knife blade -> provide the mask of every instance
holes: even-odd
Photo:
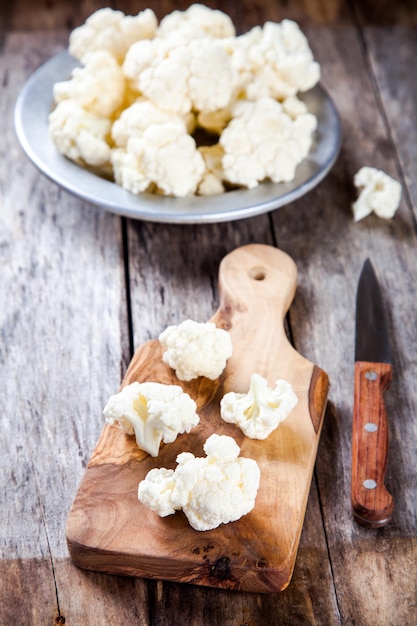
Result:
[[[383,395],[391,382],[392,376],[391,354],[381,291],[371,260],[367,259],[363,266],[358,283],[356,305],[356,329],[354,387],[354,400],[352,430],[352,465],[351,500],[354,516],[357,522],[367,527],[382,527],[390,521],[394,507],[394,499],[386,488],[384,481],[388,458],[388,420]]]

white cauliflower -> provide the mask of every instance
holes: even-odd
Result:
[[[380,218],[389,219],[393,217],[399,205],[401,197],[401,184],[382,171],[371,167],[362,167],[357,173],[354,178],[354,184],[359,192],[359,196],[353,205],[354,221],[358,221],[364,218],[373,212]]]
[[[272,98],[266,97],[253,102],[245,101],[238,102],[233,109],[233,118],[222,134],[219,141],[225,153],[222,161],[225,179],[232,183],[253,188],[266,179],[276,182],[287,182],[294,179],[296,167],[307,155],[312,143],[313,133],[317,125],[317,118],[309,113],[301,114],[294,120],[284,112],[282,105]]]
[[[104,50],[112,54],[118,62],[122,63],[127,51],[132,44],[137,41],[154,37],[158,25],[156,16],[151,9],[147,9],[134,16],[126,16],[123,12],[106,8],[102,8],[93,13],[84,24],[74,29],[70,34],[69,51],[71,55],[83,62],[86,55],[92,52]]]
[[[297,119],[301,115],[308,114],[308,109],[306,104],[295,95],[293,95],[286,98],[281,102],[283,111],[293,119]]]
[[[58,103],[69,99],[75,102],[91,113],[105,117],[111,117],[115,111],[121,107],[125,96],[125,79],[121,68],[111,54],[105,51],[90,53],[85,59],[85,65],[81,67],[76,67],[72,72],[70,80],[56,83],[53,88],[54,100]]]
[[[232,343],[230,335],[226,330],[217,328],[213,322],[201,323],[191,320],[186,320],[177,326],[173,325],[167,327],[159,336],[159,340],[164,349],[163,360],[168,366],[174,369],[179,380],[188,381],[201,376],[214,380],[220,376],[226,365],[227,359],[232,355]]]
[[[232,117],[231,107],[232,103],[231,101],[230,107],[226,107],[222,109],[218,109],[214,111],[209,113],[199,112],[197,116],[197,122],[198,126],[208,131],[208,132],[220,135],[221,133],[230,121]]]
[[[158,38],[133,44],[127,53],[123,68],[126,77],[131,81],[131,85],[161,109],[174,112],[183,116],[193,110],[211,112],[228,106],[232,93],[232,73],[230,59],[226,52],[211,38],[206,37],[179,44],[176,40]]]
[[[198,38],[209,35],[214,38],[234,37],[235,33],[235,29],[231,18],[226,14],[219,10],[214,10],[204,5],[198,4],[193,4],[184,11],[174,11],[162,19],[157,32],[157,36],[164,37],[171,36],[176,38],[179,37],[191,39]]]
[[[133,138],[129,140],[131,148],[130,152],[124,148],[116,148],[111,151],[111,161],[115,182],[120,185],[128,191],[134,194],[138,194],[146,191],[150,188],[151,183],[146,174],[142,161],[142,151],[135,152],[135,140]]]
[[[104,415],[107,423],[112,424],[117,421],[121,429],[129,435],[135,435],[136,441],[139,447],[154,457],[158,455],[161,442],[172,443],[176,439],[178,434],[188,432],[199,423],[199,417],[196,412],[196,402],[177,385],[166,385],[154,382],[133,383],[124,387],[119,393],[111,396],[104,409]]]
[[[318,83],[320,76],[320,66],[314,59],[306,38],[299,28],[296,22],[286,19],[280,23],[266,22],[263,27],[257,26],[247,33],[241,36],[221,42],[231,57],[237,86],[243,93],[246,99],[253,100],[263,97],[270,96],[280,100],[297,93],[306,91]]]
[[[127,189],[135,193],[145,190],[150,184],[154,184],[156,189],[163,194],[181,197],[195,193],[198,184],[205,170],[203,158],[198,151],[194,140],[187,132],[184,124],[177,122],[170,122],[163,124],[151,124],[146,130],[141,137],[133,137],[129,139],[126,149],[113,150],[112,161],[115,173],[115,179]],[[125,165],[129,171],[125,173]]]
[[[254,507],[260,480],[260,470],[255,460],[239,456],[240,448],[231,437],[213,434],[206,441],[204,447],[207,457],[196,457],[191,453],[184,452],[177,456],[177,466],[175,471],[163,468],[151,470],[138,487],[138,499],[161,517],[182,509],[192,527],[199,531],[209,530],[239,519],[251,511]]]
[[[262,440],[267,438],[289,414],[298,403],[298,399],[290,383],[281,379],[277,381],[274,389],[269,388],[267,380],[255,372],[251,377],[250,387],[247,394],[231,392],[224,395],[220,404],[220,413],[223,420],[238,425],[247,437]]]
[[[222,193],[225,189],[222,181],[223,177],[222,159],[224,154],[223,148],[218,143],[211,146],[202,146],[198,149],[204,160],[206,168],[206,170],[199,184],[198,189],[199,195],[213,195]]]
[[[153,102],[158,108],[176,113],[180,115],[186,115],[191,109],[191,103],[188,93],[188,60],[186,45],[179,45],[173,41],[167,41],[160,39],[153,40],[137,42],[130,47],[123,64],[123,70],[126,77],[130,82],[131,87]]]
[[[145,479],[139,484],[138,491],[138,499],[161,517],[165,517],[175,513],[175,509],[172,503],[172,492],[175,486],[175,477],[174,470],[163,468],[154,468],[148,472]]]
[[[87,165],[95,168],[106,169],[110,164],[111,151],[108,141],[110,136],[111,124],[110,120],[99,116],[85,109],[72,100],[64,100],[58,104],[49,116],[49,133],[53,142],[61,154],[82,165]]]
[[[296,23],[289,20],[257,27],[237,38],[230,16],[201,4],[193,4],[183,11],[173,11],[158,24],[154,12],[149,8],[132,17],[111,8],[99,9],[70,34],[69,52],[82,63],[72,71],[71,78],[54,84],[54,100],[58,105],[68,101],[86,111],[84,122],[80,120],[82,112],[71,105],[61,106],[50,132],[59,151],[83,165],[94,167],[130,192],[137,194],[145,192],[181,197],[196,194],[203,196],[224,193],[229,186],[256,187],[261,181],[285,182],[293,180],[298,163],[304,159],[310,149],[317,121],[295,95],[314,86],[319,79],[320,67],[314,60],[306,39]],[[201,137],[202,129],[220,137],[218,147],[207,150]],[[77,126],[81,127],[81,137],[75,136]],[[201,143],[198,151],[193,136]],[[112,124],[109,135],[106,119]],[[86,127],[91,118],[92,130]],[[71,106],[74,123],[70,120]]]
[[[111,132],[112,139],[117,147],[126,147],[129,139],[132,137],[141,137],[151,124],[159,124],[173,121],[184,125],[188,133],[192,133],[195,125],[194,117],[190,115],[185,119],[174,113],[156,107],[151,101],[144,99],[139,99],[127,108],[123,110],[119,118],[113,124]]]

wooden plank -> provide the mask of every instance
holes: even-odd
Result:
[[[0,286],[2,343],[0,368],[3,382],[0,392],[2,428],[0,437],[3,497],[1,502],[2,542],[0,622],[11,626],[22,623],[49,624],[58,616],[80,616],[78,623],[103,624],[107,615],[125,614],[127,624],[137,615],[146,623],[146,585],[141,581],[124,586],[122,581],[105,577],[88,577],[69,564],[64,529],[70,505],[102,426],[102,408],[109,394],[118,383],[129,357],[120,219],[80,202],[51,183],[32,166],[17,144],[13,127],[13,106],[24,81],[42,61],[52,55],[63,41],[62,34],[41,32],[28,38],[26,34],[11,34],[6,40],[1,59],[2,94],[1,159],[8,166],[0,169],[1,189],[1,277]],[[92,600],[92,590],[101,584],[103,588],[99,601]],[[125,605],[130,592],[134,592],[133,600]]]
[[[417,8],[415,3],[395,3],[391,1],[385,3],[385,11],[381,17],[374,3],[358,3],[357,10],[366,55],[374,80],[374,88],[380,102],[379,106],[387,127],[387,141],[392,144],[391,158],[397,165],[397,176],[402,183],[404,196],[409,198],[415,214],[417,203],[417,183],[415,173],[415,165],[417,157],[416,141],[417,99],[417,82],[415,68],[415,60],[417,56]],[[389,54],[389,50],[395,50],[395,54]],[[385,146],[382,144],[379,149],[383,150]]]
[[[413,272],[415,265],[416,231],[408,194],[404,193],[400,209],[394,220],[385,221],[372,216],[357,224],[352,221],[351,203],[355,196],[352,179],[361,165],[373,165],[395,176],[400,173],[380,105],[385,103],[385,94],[374,92],[374,81],[363,53],[360,39],[353,29],[323,30],[314,37],[314,49],[323,71],[323,80],[341,113],[344,132],[342,152],[337,164],[325,181],[307,197],[273,215],[278,244],[295,258],[300,271],[300,286],[290,313],[290,325],[297,349],[329,372],[331,382],[329,414],[325,422],[316,465],[318,484],[338,601],[343,623],[388,624],[413,621],[417,591],[415,575],[415,550],[416,518],[412,486],[416,481],[415,459],[416,422],[409,417],[416,413],[416,367],[410,351],[416,329],[411,303],[417,295]],[[387,485],[397,501],[391,525],[377,531],[364,530],[353,521],[350,504],[351,432],[353,400],[354,318],[357,279],[366,256],[371,258],[382,284],[389,311],[389,326],[393,333],[394,379],[386,398],[391,434],[387,476]],[[402,151],[415,149],[416,132],[410,128]],[[302,223],[315,225],[306,234]]]

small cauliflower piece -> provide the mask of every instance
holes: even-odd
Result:
[[[193,40],[188,44],[187,49],[189,56],[189,78],[188,83],[190,98],[194,109],[203,113],[210,113],[225,108],[229,105],[233,92],[233,78],[231,64],[229,57],[222,47],[209,37]]]
[[[397,181],[382,171],[374,168],[365,166],[358,171],[354,178],[354,184],[359,193],[359,196],[353,205],[354,221],[358,221],[366,217],[373,212],[380,218],[389,219],[393,217],[398,208],[401,197],[401,184]]]
[[[194,139],[189,135],[183,122],[175,121],[159,124],[152,124],[144,131],[142,136],[129,138],[126,149],[121,148],[112,151],[112,160],[116,182],[135,194],[146,190],[151,185],[158,193],[180,197],[191,195],[195,192],[205,170],[204,161],[197,149]]]
[[[188,432],[199,423],[199,417],[196,412],[196,402],[177,385],[166,385],[154,382],[133,383],[124,387],[119,393],[111,396],[104,409],[104,414],[106,422],[112,425],[117,420],[121,429],[129,435],[134,435],[139,448],[147,452],[154,457],[158,455],[161,442],[172,443],[176,439],[178,434]]]
[[[85,109],[72,100],[64,100],[58,104],[50,114],[48,119],[50,137],[60,153],[77,163],[105,170],[110,164],[111,151],[108,141],[110,136],[111,122],[108,118],[101,117]]]
[[[154,38],[158,24],[157,19],[153,11],[149,9],[140,12],[135,16],[127,16],[121,11],[113,10],[109,8],[102,8],[93,13],[84,24],[74,29],[70,34],[69,51],[72,56],[83,62],[86,55],[92,52],[104,50],[112,54],[118,63],[122,63],[129,47],[136,41]]]
[[[144,168],[148,179],[152,181],[163,194],[181,197],[194,194],[205,168],[203,159],[197,149],[195,141],[187,132],[184,124],[176,122],[170,122],[165,124],[153,124],[146,130],[141,139],[130,139],[128,145],[128,150],[133,149],[136,153],[141,152]]]
[[[223,177],[222,159],[224,154],[223,148],[218,144],[210,146],[201,146],[198,149],[204,160],[206,168],[198,187],[198,191],[199,195],[214,195],[223,193],[225,189],[222,181]]]
[[[313,133],[317,126],[317,118],[310,113],[300,114],[294,119],[285,113],[281,104],[272,98],[266,97],[253,102],[247,101],[239,101],[233,109],[233,119],[221,134],[219,142],[223,148],[225,153],[222,161],[225,179],[232,183],[253,188],[266,179],[276,182],[287,182],[294,179],[296,167],[307,155],[312,144]]]
[[[122,147],[126,148],[128,141],[131,137],[141,137],[151,124],[157,124],[166,123],[171,121],[183,124],[186,128],[187,132],[192,133],[194,129],[195,124],[193,116],[188,116],[184,119],[178,115],[169,111],[163,110],[155,106],[151,101],[144,99],[139,99],[127,108],[123,110],[120,116],[113,124],[111,132],[112,139],[117,147]]]
[[[134,194],[139,194],[148,190],[152,183],[148,178],[144,169],[141,158],[142,152],[136,154],[134,150],[134,141],[132,138],[131,142],[132,151],[122,148],[116,148],[111,151],[111,161],[115,182],[120,185],[128,191]]]
[[[175,486],[174,474],[174,470],[163,468],[154,468],[148,472],[145,479],[140,482],[138,489],[138,499],[149,508],[161,517],[165,517],[175,513],[175,509],[172,504],[172,493]]]
[[[53,88],[54,100],[58,103],[69,99],[75,102],[91,113],[110,118],[122,105],[125,95],[125,79],[121,68],[111,54],[105,51],[97,51],[89,54],[85,59],[85,65],[81,67],[76,67],[72,72],[70,80],[56,83]]]
[[[174,369],[179,380],[188,381],[201,376],[214,380],[220,376],[226,365],[227,359],[232,355],[232,343],[230,335],[226,330],[217,328],[213,322],[201,323],[191,320],[186,320],[177,326],[173,325],[167,327],[159,336],[159,340],[164,349],[163,360],[168,366]]]
[[[255,460],[239,456],[240,448],[231,437],[213,434],[206,441],[204,447],[206,457],[196,457],[191,453],[185,452],[178,455],[176,471],[163,469],[150,471],[138,487],[138,499],[144,504],[161,516],[168,515],[176,510],[183,510],[192,528],[199,531],[209,530],[237,520],[251,511],[254,507],[260,480],[260,470]]]
[[[289,414],[298,403],[298,399],[290,383],[281,379],[277,381],[274,389],[269,388],[267,380],[255,372],[251,377],[250,387],[247,394],[230,392],[223,397],[220,404],[220,412],[222,419],[229,423],[233,423],[240,427],[244,434],[250,438],[262,440],[267,438]]]
[[[301,115],[308,114],[308,109],[306,104],[295,95],[293,95],[286,98],[282,101],[282,108],[285,113],[290,116],[293,120],[297,119]]]
[[[318,83],[320,76],[320,65],[315,61],[307,40],[296,22],[286,19],[279,23],[267,22],[262,26],[257,26],[241,36],[218,41],[230,55],[235,81],[235,89],[243,99],[254,100],[269,96],[279,100],[308,90]]]
[[[158,38],[133,44],[127,53],[123,66],[123,70],[132,87],[154,103],[158,108],[184,116],[193,109],[202,112],[211,112],[226,107],[230,100],[233,91],[231,63],[229,57],[222,47],[209,37],[203,38],[182,43],[171,38],[167,39]]]
[[[163,110],[170,111],[183,116],[191,111],[191,103],[188,93],[188,60],[186,46],[174,41],[156,38],[152,40],[138,42],[132,45],[127,52],[123,67],[124,74],[130,82],[131,87],[153,102],[156,107]]]
[[[161,21],[157,31],[157,36],[162,37],[168,36],[192,39],[209,35],[214,38],[234,37],[235,33],[235,29],[231,18],[226,14],[219,10],[214,10],[202,4],[195,3],[183,11],[176,10],[164,17]]]

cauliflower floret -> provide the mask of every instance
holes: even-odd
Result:
[[[212,39],[207,37],[181,44],[171,39],[157,39],[135,43],[128,51],[123,67],[124,74],[131,82],[132,86],[161,109],[174,112],[183,116],[192,110],[210,112],[228,106],[232,93],[232,73],[230,60],[226,52]]]
[[[205,168],[203,159],[198,151],[194,140],[186,131],[184,124],[171,122],[164,124],[153,124],[145,132],[142,138],[131,138],[128,143],[128,150],[141,155],[143,165],[147,178],[156,184],[160,191],[166,195],[181,197],[195,193],[197,187]]]
[[[160,515],[167,515],[176,510],[182,509],[192,527],[199,531],[209,530],[239,519],[251,511],[254,507],[260,479],[260,470],[255,460],[247,458],[239,457],[240,448],[231,437],[214,434],[207,439],[204,447],[207,457],[197,458],[191,453],[181,453],[177,458],[178,465],[172,474],[164,468],[152,470],[138,486],[138,499]]]
[[[296,96],[294,95],[285,98],[282,102],[282,108],[285,113],[295,120],[300,116],[308,113],[308,109],[306,104]]]
[[[233,423],[239,426],[245,435],[251,438],[262,440],[267,438],[289,414],[298,403],[298,399],[290,383],[281,379],[277,381],[274,390],[268,387],[267,380],[255,372],[251,377],[250,387],[247,394],[228,392],[222,399],[220,405],[221,416],[226,422]]]
[[[125,94],[125,79],[121,68],[111,54],[105,51],[90,53],[85,59],[85,67],[76,67],[72,72],[71,80],[55,83],[53,90],[54,98],[57,103],[69,99],[74,101],[90,112],[103,117],[110,117],[122,105]]]
[[[401,184],[382,171],[371,167],[362,167],[357,173],[354,178],[354,183],[359,193],[359,197],[353,205],[354,221],[358,221],[366,217],[373,211],[378,217],[388,219],[392,218],[398,208],[401,197]]]
[[[233,89],[232,72],[230,60],[226,52],[215,42],[208,38],[190,41],[187,47],[190,59],[189,66],[190,75],[189,80],[189,93],[193,108],[200,112],[209,113],[226,107],[230,102]]]
[[[231,18],[226,14],[219,10],[214,10],[204,5],[198,4],[194,4],[184,11],[174,11],[162,19],[157,32],[157,36],[165,37],[167,36],[180,37],[192,39],[208,35],[214,38],[234,37],[235,33],[235,29]]]
[[[111,135],[117,147],[126,147],[129,139],[132,137],[141,137],[149,126],[154,123],[159,124],[172,121],[184,124],[188,133],[193,132],[195,124],[193,115],[184,120],[178,115],[169,111],[159,109],[149,100],[142,99],[135,102],[123,111],[118,119],[113,123]]]
[[[226,330],[218,328],[213,322],[201,323],[191,320],[186,320],[177,326],[173,325],[167,327],[159,336],[159,340],[164,349],[163,360],[168,366],[174,369],[179,380],[189,381],[202,375],[213,380],[219,377],[226,365],[227,359],[232,355],[232,343],[230,335]]]
[[[214,195],[222,193],[225,189],[222,181],[223,177],[222,159],[224,154],[223,148],[218,144],[210,146],[201,146],[198,149],[204,160],[206,168],[198,187],[198,193],[201,195]]]
[[[112,151],[112,161],[116,182],[133,193],[139,193],[146,190],[151,186],[165,195],[170,195],[181,197],[194,194],[205,169],[204,161],[197,149],[194,139],[188,134],[182,120],[160,124],[151,124],[140,137],[131,137],[128,141],[126,148],[120,148]]]
[[[170,41],[159,39],[137,42],[131,46],[126,56],[123,66],[124,75],[130,80],[132,87],[152,101],[158,108],[168,111],[172,111],[180,115],[186,115],[191,109],[191,101],[188,93],[189,59],[186,46]]]
[[[154,382],[132,383],[124,387],[119,393],[111,396],[104,409],[104,415],[107,423],[112,424],[117,421],[121,429],[129,435],[135,435],[138,446],[152,456],[157,456],[161,442],[172,443],[176,439],[178,434],[187,433],[200,422],[196,410],[196,402],[177,385],[166,385]]]
[[[149,508],[161,517],[164,517],[175,513],[175,509],[172,504],[172,492],[175,486],[174,474],[174,470],[163,468],[155,468],[148,472],[145,479],[139,484],[138,493],[138,499]]]
[[[93,13],[82,26],[76,28],[70,33],[69,51],[72,56],[82,61],[88,53],[103,50],[111,53],[118,62],[122,63],[128,49],[134,42],[144,39],[149,39],[155,36],[158,23],[155,14],[151,9],[147,9],[134,16],[126,16],[123,12],[106,8],[102,8]]]
[[[148,179],[141,160],[141,152],[137,155],[133,150],[129,151],[123,148],[116,148],[111,151],[111,163],[113,167],[113,171],[115,182],[132,193],[137,194],[147,191],[150,186],[152,181]],[[135,140],[129,140],[132,142]]]
[[[293,121],[283,110],[282,105],[272,98],[264,98],[254,102],[242,101],[236,104],[233,111],[234,117],[222,134],[219,141],[225,152],[222,163],[225,177],[229,182],[253,188],[266,178],[276,182],[287,182],[294,179],[296,167],[307,155],[312,143],[312,135],[317,125],[317,118],[310,114],[301,114]]]
[[[257,26],[247,33],[238,37],[225,40],[221,42],[231,57],[236,80],[236,85],[243,93],[243,97],[250,100],[254,100],[268,96],[281,100],[300,91],[306,91],[316,85],[320,77],[320,66],[314,59],[307,40],[296,22],[286,19],[280,23],[266,22],[263,27]]]
[[[54,144],[61,153],[70,159],[83,165],[106,169],[110,163],[111,149],[107,142],[110,135],[111,121],[107,118],[103,118],[88,111],[72,100],[66,100],[59,103],[49,115],[49,134]]]

